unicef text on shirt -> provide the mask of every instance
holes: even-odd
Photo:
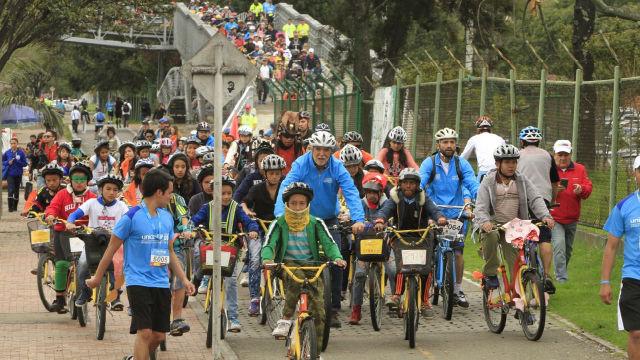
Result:
[[[148,243],[163,242],[167,242],[168,244],[169,238],[168,234],[145,234],[141,236],[141,243]]]

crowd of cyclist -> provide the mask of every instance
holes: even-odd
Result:
[[[355,326],[360,322],[365,273],[362,261],[347,265],[355,238],[341,234],[336,224],[350,224],[353,237],[372,228],[380,232],[392,222],[400,230],[424,228],[430,224],[444,225],[459,216],[459,211],[448,207],[475,203],[475,211],[466,206],[465,217],[474,221],[466,225],[479,232],[485,264],[483,271],[485,286],[497,288],[498,243],[505,240],[493,228],[514,218],[540,220],[548,226],[541,228],[541,253],[545,278],[545,289],[550,295],[556,291],[550,276],[553,253],[550,242],[554,221],[548,209],[555,203],[559,180],[553,157],[540,147],[541,130],[529,126],[520,132],[521,148],[508,144],[500,137],[491,133],[493,121],[485,115],[476,120],[478,132],[458,157],[458,133],[446,127],[435,132],[436,150],[418,166],[407,148],[407,132],[401,127],[392,128],[375,157],[365,151],[363,137],[355,131],[346,132],[338,143],[329,126],[322,123],[312,128],[310,115],[304,111],[298,113],[289,112],[277,126],[275,139],[265,139],[249,126],[241,126],[235,140],[226,131],[223,140],[224,154],[213,153],[213,138],[209,124],[202,121],[191,136],[179,138],[170,130],[169,118],[160,119],[157,133],[145,122],[134,142],[124,141],[115,150],[108,139],[98,141],[90,157],[72,151],[80,146],[61,143],[43,143],[42,147],[53,161],[44,164],[33,156],[32,165],[42,185],[26,206],[23,216],[30,211],[41,213],[55,231],[56,299],[52,310],[65,313],[69,306],[81,306],[92,298],[89,288],[84,286],[75,304],[65,304],[66,270],[69,266],[67,240],[78,224],[109,229],[125,243],[110,254],[122,265],[130,298],[132,285],[167,287],[170,280],[155,278],[155,284],[139,279],[152,274],[136,267],[149,266],[127,257],[127,250],[132,251],[124,237],[141,209],[166,208],[172,229],[167,233],[180,235],[172,243],[170,259],[184,265],[181,244],[197,226],[213,227],[213,191],[221,191],[223,233],[246,233],[248,285],[250,297],[248,314],[256,317],[260,312],[261,265],[265,263],[319,260],[321,251],[333,261],[331,288],[332,327],[339,327],[348,273],[344,267],[355,266],[353,302],[348,322]],[[156,319],[139,319],[152,316],[140,309],[139,301],[129,299],[134,319],[138,311],[138,327],[150,326],[153,331],[181,335],[191,329],[182,317],[180,304],[191,289],[191,282],[171,264],[174,275],[168,300],[160,302],[160,314],[172,315],[173,320],[167,328],[156,324]],[[238,267],[233,276],[225,278],[226,296],[230,332],[241,332],[237,292]],[[464,242],[456,245],[456,280],[453,303],[462,307],[470,306],[462,287]],[[390,287],[390,307],[399,305],[393,252],[386,264]],[[295,306],[295,300],[290,301],[272,334],[287,336]],[[216,160],[223,163],[222,188],[213,189],[213,164]],[[196,273],[193,282],[200,293],[205,293],[209,279]],[[165,201],[144,202],[168,191],[161,183],[169,179],[172,191]],[[111,310],[124,310],[120,291],[111,306]],[[289,283],[286,299],[297,299],[295,284]],[[274,222],[266,233],[258,224],[258,219]],[[478,174],[467,160],[472,154],[478,159]],[[423,302],[423,316],[433,316],[429,302]],[[80,279],[89,279],[90,275],[81,265]],[[311,299],[317,309],[323,298],[318,296]],[[56,145],[56,159],[47,147]],[[194,269],[198,270],[200,257],[196,253]],[[144,180],[152,173],[156,182]],[[516,254],[507,250],[507,260]]]

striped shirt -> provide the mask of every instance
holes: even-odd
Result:
[[[308,244],[306,231],[296,232],[289,231],[289,240],[287,246],[286,253],[284,259],[287,260],[303,261],[312,259],[312,254]]]

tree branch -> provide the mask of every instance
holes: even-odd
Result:
[[[591,0],[598,12],[601,16],[614,17],[622,19],[640,22],[640,13],[635,13],[622,9],[615,7],[610,6],[605,3],[604,0]]]

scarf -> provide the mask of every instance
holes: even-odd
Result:
[[[310,220],[310,207],[308,206],[304,209],[300,211],[295,211],[291,209],[285,204],[285,220],[290,230],[294,232],[299,232],[303,231],[305,227],[309,224]]]

